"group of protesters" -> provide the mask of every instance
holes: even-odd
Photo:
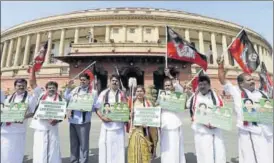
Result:
[[[26,103],[28,109],[23,122],[11,122],[1,123],[1,163],[22,163],[25,151],[25,141],[27,120],[31,118],[30,128],[34,129],[33,150],[33,163],[61,163],[60,139],[58,131],[58,125],[62,120],[42,120],[34,116],[41,101],[64,101],[69,102],[74,95],[79,95],[90,94],[94,98],[94,102],[89,111],[68,110],[66,116],[69,122],[70,152],[70,163],[88,163],[89,155],[89,143],[92,113],[95,112],[102,122],[99,140],[98,144],[99,148],[99,163],[125,163],[125,136],[128,131],[129,135],[129,141],[127,153],[128,157],[128,163],[150,163],[156,156],[156,149],[159,139],[161,162],[164,163],[186,163],[186,159],[184,153],[184,140],[183,135],[182,120],[177,113],[162,108],[161,117],[161,124],[160,128],[144,126],[135,126],[128,122],[114,122],[109,118],[105,117],[100,111],[105,102],[111,105],[118,102],[124,102],[129,104],[130,112],[130,117],[134,116],[134,108],[139,106],[148,107],[153,105],[151,101],[146,97],[146,91],[143,85],[138,85],[134,90],[135,97],[127,97],[124,91],[120,89],[120,77],[115,74],[110,76],[109,83],[109,87],[98,95],[97,90],[90,85],[91,80],[89,75],[85,73],[79,74],[80,85],[73,88],[74,81],[70,80],[62,97],[58,92],[58,83],[54,81],[49,81],[45,86],[46,91],[43,91],[36,81],[35,71],[31,71],[29,79],[29,84],[33,92],[31,96],[27,90],[28,82],[24,79],[15,79],[14,86],[16,91],[4,99],[1,93],[1,103],[15,103],[17,102]],[[242,98],[249,98],[256,102],[263,98],[269,98],[267,94],[255,88],[255,82],[253,77],[246,73],[240,74],[237,78],[238,86],[234,86],[226,79],[223,61],[224,60],[218,57],[218,77],[220,82],[223,86],[224,91],[232,96],[234,105],[232,105],[237,117],[238,141],[239,163],[273,163],[273,124],[268,124],[253,122],[247,122],[243,120],[242,103]],[[222,99],[211,87],[211,81],[208,75],[199,76],[198,81],[198,89],[194,93],[187,85],[181,86],[180,81],[171,75],[169,69],[165,69],[164,89],[167,93],[174,92],[179,92],[188,94],[188,98],[185,109],[189,109],[192,120],[192,128],[194,131],[194,135],[196,154],[198,163],[226,163],[226,151],[221,129],[210,124],[206,125],[195,122],[195,109],[199,103],[205,103],[220,106],[225,105]]]

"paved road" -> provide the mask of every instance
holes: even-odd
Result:
[[[184,144],[185,152],[187,163],[196,163],[195,149],[194,144],[194,139],[193,132],[190,126],[191,123],[190,120],[188,111],[180,114],[183,120],[184,136]],[[98,142],[100,131],[101,122],[98,118],[96,114],[93,114],[91,125],[90,138],[90,158],[89,163],[98,163]],[[238,153],[237,132],[235,127],[232,131],[228,132],[223,132],[226,148],[227,163],[238,163],[237,159]],[[69,163],[69,157],[70,153],[69,150],[70,146],[69,141],[69,127],[67,121],[65,121],[60,124],[59,131],[61,142],[62,163]],[[27,132],[27,142],[25,154],[24,163],[32,163],[32,158],[33,136],[33,129],[29,128]],[[158,157],[151,163],[160,163],[160,149],[158,143],[157,154]],[[126,146],[128,141],[126,137]],[[235,119],[234,122],[235,125]]]

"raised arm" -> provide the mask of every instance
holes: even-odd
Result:
[[[37,83],[35,71],[34,72],[33,67],[30,68],[29,78],[29,82],[32,89],[35,89],[37,87]]]
[[[171,79],[172,81],[172,83],[174,87],[176,92],[179,92],[183,93],[184,91],[184,89],[179,82],[179,80],[178,80],[172,76],[169,69],[167,67],[165,70],[165,76]]]
[[[72,96],[71,91],[72,91],[72,87],[74,83],[73,79],[72,81],[71,79],[68,83],[64,93],[64,98],[66,101],[70,101],[70,100]]]
[[[224,56],[222,55],[223,56],[218,56],[217,60],[218,66],[218,76],[219,80],[222,85],[225,85],[227,82],[225,75],[226,75],[224,68]]]
[[[223,56],[219,56],[217,59],[218,67],[218,77],[220,82],[224,87],[224,91],[229,94],[232,95],[234,106],[234,111],[238,114],[240,114],[241,110],[238,108],[241,108],[242,103],[241,98],[241,94],[237,89],[236,87],[231,84],[227,79],[226,81],[226,73],[224,69],[224,60]]]

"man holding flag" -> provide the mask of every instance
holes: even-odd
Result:
[[[160,141],[161,151],[161,162],[164,163],[172,162],[173,163],[186,163],[185,154],[184,156],[183,135],[183,131],[182,122],[178,115],[179,113],[174,112],[167,110],[169,108],[162,108],[161,117]],[[179,84],[179,81],[173,79],[175,78],[170,74],[170,70],[169,69],[165,69],[165,73],[166,77],[164,81],[164,89],[167,94],[170,94],[175,91],[178,92],[183,93],[184,91],[183,87]],[[159,103],[159,99],[157,99],[157,103]]]
[[[245,72],[241,74],[237,77],[238,87],[233,86],[230,82],[226,80],[225,76],[223,60],[223,56],[218,58],[217,62],[219,66],[218,71],[218,75],[220,83],[224,86],[225,91],[232,95],[234,102],[234,108],[237,115],[238,138],[239,150],[239,163],[273,163],[273,124],[263,124],[255,122],[248,122],[243,120],[243,112],[242,108],[243,108],[242,100],[248,98],[257,103],[260,99],[264,98],[268,98],[266,94],[259,90],[255,89],[255,82],[253,77],[249,73],[256,70],[254,66],[252,70],[252,66],[250,64],[241,66],[248,66],[250,67],[243,67]],[[237,55],[235,53],[233,55]]]
[[[88,163],[89,153],[89,138],[90,128],[91,122],[90,124],[93,108],[94,110],[94,106],[90,106],[91,108],[91,112],[72,110],[69,114],[68,116],[70,125],[70,149],[71,153],[70,162],[73,163]],[[94,79],[92,72],[90,70],[86,70],[84,73],[80,74],[79,78],[80,82],[80,86],[77,87],[72,90],[73,80],[70,80],[64,94],[65,99],[68,101],[76,95],[76,96],[81,95],[87,95],[85,94],[93,95],[94,99],[94,105],[97,99],[97,92],[92,85],[92,79]]]
[[[57,101],[64,101],[60,94],[57,93],[58,87],[58,83],[54,81],[51,81],[47,82],[46,87],[45,85],[46,91],[42,93],[42,88],[37,86],[35,71],[32,71],[31,74],[32,78],[31,79],[31,84],[32,88],[40,88],[41,93],[38,99],[38,101],[35,105],[34,115],[30,125],[30,127],[34,129],[33,152],[33,163],[45,163],[49,162],[60,163],[62,162],[61,157],[60,145],[59,132],[59,127],[58,123],[62,121],[50,119],[41,119],[37,118],[35,114],[39,108],[40,102],[43,101],[48,101],[52,102]]]

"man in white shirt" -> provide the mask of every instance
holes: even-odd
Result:
[[[221,99],[211,88],[210,80],[208,76],[199,76],[198,81],[198,91],[188,99],[187,104],[187,108],[190,109],[191,117],[193,122],[192,124],[192,128],[194,131],[194,137],[197,160],[197,163],[226,163],[225,147],[222,135],[221,129],[211,126],[210,124],[206,125],[200,124],[195,122],[195,109],[200,107],[198,106],[204,104],[208,106],[216,105],[214,106],[223,106],[223,103]],[[205,116],[207,114],[202,114]],[[203,112],[206,113],[207,111]]]
[[[244,73],[240,74],[237,78],[238,86],[234,86],[227,80],[225,76],[223,60],[223,56],[217,59],[218,66],[218,75],[220,83],[224,86],[225,91],[232,95],[234,102],[234,109],[237,115],[238,138],[239,149],[239,163],[273,163],[273,124],[263,124],[255,122],[249,122],[243,121],[243,107],[242,100],[248,98],[255,102],[259,102],[259,100],[263,98],[268,99],[267,95],[260,91],[255,88],[255,83],[254,79],[251,75]]]
[[[164,163],[185,163],[186,161],[184,153],[183,138],[183,132],[182,123],[178,114],[178,113],[166,110],[165,108],[162,108],[161,119],[161,125],[160,134],[161,138],[160,142],[161,150],[161,162]],[[183,93],[183,89],[178,82],[174,82],[172,81],[173,77],[168,69],[167,70],[166,68],[165,73],[169,78],[164,79],[164,89],[167,95],[174,91]]]
[[[118,102],[125,102],[126,104],[126,98],[124,93],[120,90],[119,89],[119,76],[113,74],[110,78],[110,87],[105,90],[101,92],[96,103],[96,112],[99,117],[103,122],[101,128],[100,136],[99,141],[99,163],[125,163],[125,134],[124,123],[122,122],[112,122],[111,119],[102,116],[100,109],[102,109],[102,108],[105,103],[109,103],[110,105],[114,104]]]
[[[6,104],[13,103],[26,103],[27,108],[28,106],[27,112],[25,116],[25,120],[23,122],[19,122],[9,123],[9,122],[1,124],[1,163],[22,163],[23,161],[24,154],[25,148],[25,141],[26,129],[27,119],[31,117],[32,117],[35,107],[38,98],[42,91],[38,88],[34,88],[34,93],[32,96],[26,91],[27,87],[27,81],[24,79],[16,79],[14,83],[14,86],[16,91],[11,95],[7,97],[4,103]]]
[[[58,83],[54,82],[55,81],[51,81],[46,84],[45,89],[46,87],[46,92],[42,93],[38,101],[35,109],[34,116],[30,125],[30,127],[34,129],[34,133],[33,154],[33,163],[48,163],[52,162],[57,163],[61,163],[60,141],[59,138],[58,123],[62,121],[54,120],[43,120],[37,119],[35,113],[36,113],[38,108],[41,101],[64,101],[61,96],[57,93],[58,87]]]
[[[72,90],[73,81],[70,81],[66,90],[65,89],[64,98],[68,101],[79,95],[93,95],[94,99],[94,103],[93,106],[90,106],[90,112],[74,110],[70,111],[68,116],[70,125],[70,150],[71,154],[70,159],[70,163],[88,163],[89,155],[89,141],[90,129],[92,113],[94,110],[94,105],[97,99],[97,91],[92,87],[90,83],[92,82],[89,75],[85,73],[84,73],[79,76],[80,84],[81,85],[77,87]]]

